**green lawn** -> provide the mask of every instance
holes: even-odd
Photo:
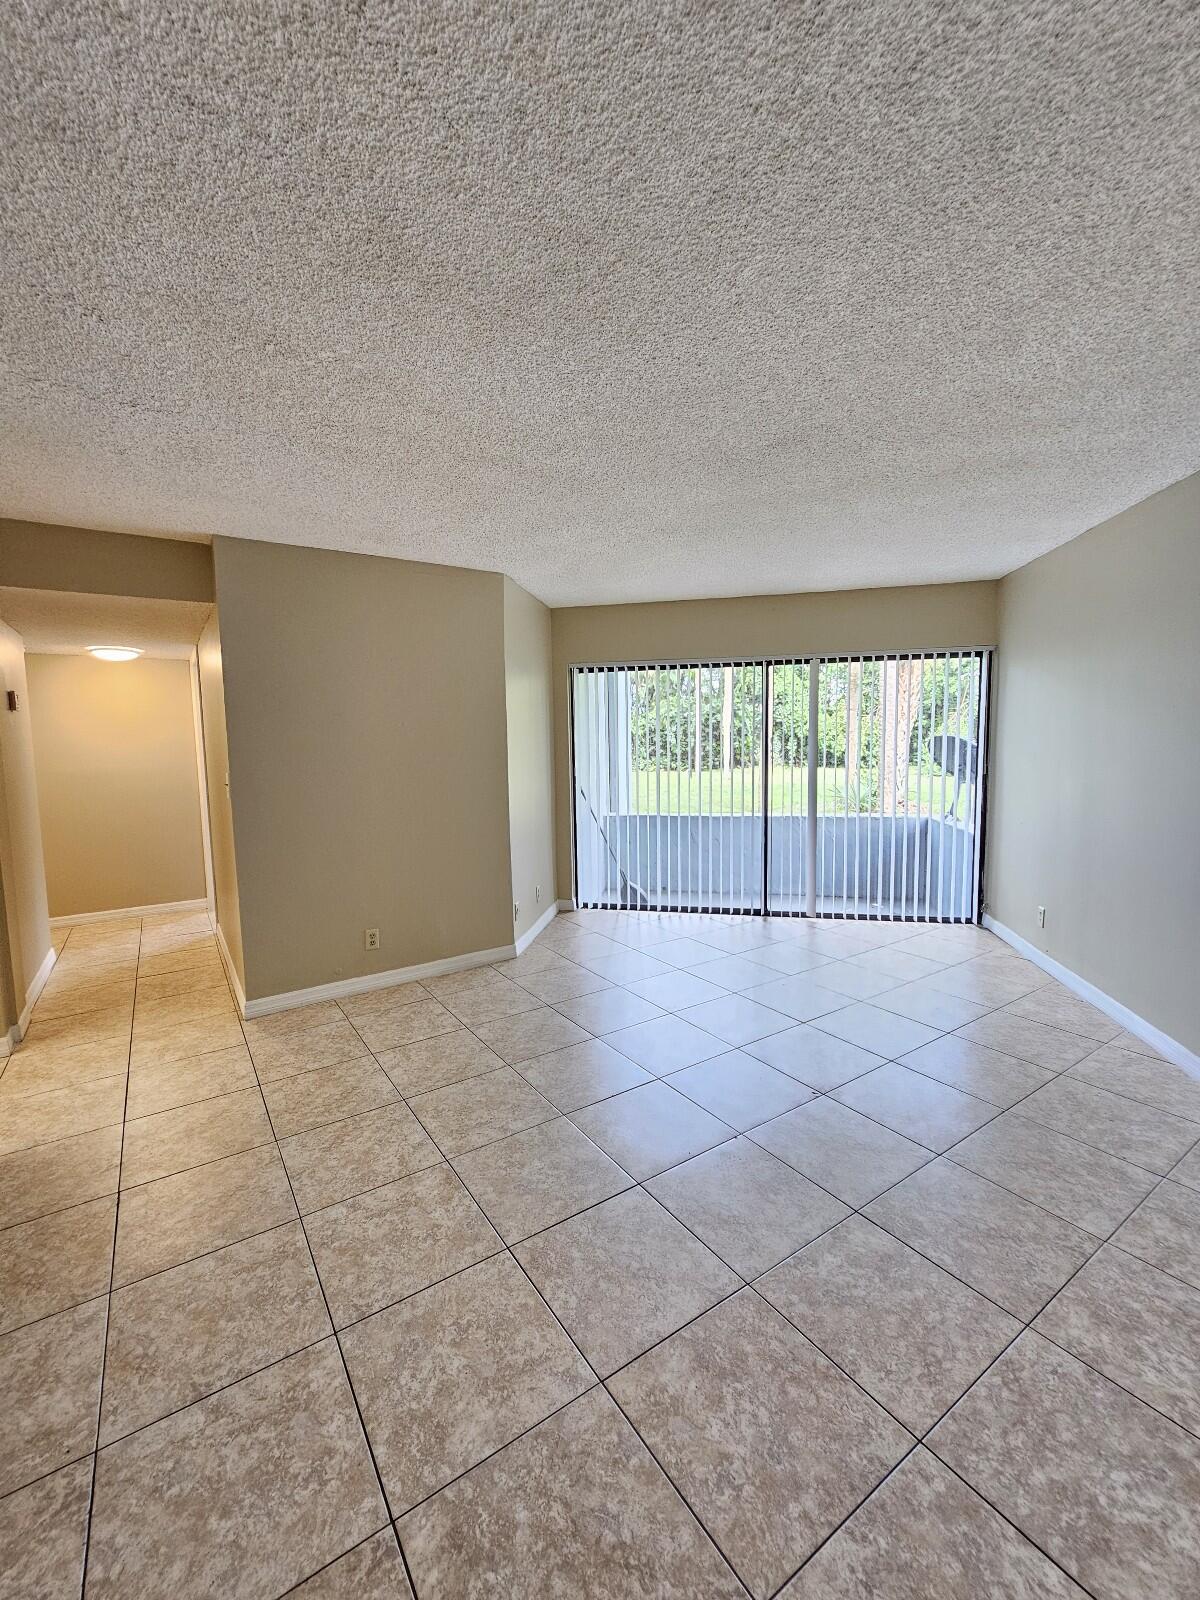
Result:
[[[762,770],[746,768],[727,772],[635,771],[636,811],[640,814],[759,814],[762,802]],[[776,765],[771,768],[771,814],[802,814],[807,808],[807,768],[782,768]],[[920,773],[914,765],[909,772],[908,809],[915,813],[919,796],[922,814],[942,815],[943,775],[938,771]],[[843,814],[846,809],[846,773],[844,768],[818,768],[818,814]],[[852,799],[849,814],[878,812],[877,798],[873,807],[863,795],[857,808]],[[968,796],[964,785],[959,794],[958,815],[965,821]],[[945,779],[945,805],[949,807],[953,790],[950,778]]]

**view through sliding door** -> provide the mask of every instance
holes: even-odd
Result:
[[[988,657],[982,650],[892,655],[624,666],[584,666],[572,668],[572,736],[576,901],[582,906],[944,921],[974,921],[978,905]]]
[[[716,662],[697,664],[574,668],[572,690],[576,899],[580,905],[655,910],[762,912],[764,818],[762,796],[764,663]]]
[[[774,913],[937,921],[974,921],[978,905],[988,655],[983,650],[828,658],[772,665],[768,910]]]

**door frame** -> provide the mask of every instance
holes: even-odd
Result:
[[[987,644],[891,650],[833,651],[811,655],[799,654],[646,660],[641,657],[621,660],[569,662],[567,666],[567,702],[570,841],[573,907],[580,909],[577,816],[575,679],[577,673],[681,671],[715,667],[760,668],[763,674],[762,757],[762,795],[758,814],[762,820],[760,907],[725,907],[714,912],[705,906],[677,904],[666,908],[586,906],[590,909],[645,910],[658,915],[681,914],[802,918],[824,921],[891,921],[923,926],[980,924],[984,910],[986,833],[995,647]],[[978,658],[980,662],[978,745],[973,806],[974,835],[970,915],[961,917],[905,915],[885,916],[879,911],[820,910],[815,908],[818,765],[807,762],[808,814],[815,822],[806,829],[806,905],[801,909],[770,909],[769,896],[772,716],[771,671],[777,666],[808,666],[809,739],[816,724],[814,702],[819,716],[819,667],[826,662],[907,660],[922,658]]]

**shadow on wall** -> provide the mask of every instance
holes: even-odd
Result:
[[[7,1014],[1,1031],[7,1048],[9,1031],[17,1025],[38,991],[52,959],[24,649],[20,635],[0,622],[0,873],[4,918],[0,1003]]]

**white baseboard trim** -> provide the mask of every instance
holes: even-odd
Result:
[[[551,904],[534,925],[515,941],[515,951],[518,956],[522,954],[557,915],[560,904],[556,902]]]
[[[393,986],[400,983],[469,969],[511,959],[517,954],[514,944],[373,974],[369,974],[275,995],[239,1001],[243,1016],[248,1020],[330,999],[337,999]]]
[[[243,989],[221,928],[214,918],[214,930],[217,947],[230,987],[242,1016],[246,1017],[246,1001]]]
[[[22,1038],[29,1025],[33,1009],[43,990],[57,960],[57,951],[51,946],[29,986],[17,1026],[18,1030],[18,1039]]]
[[[1094,985],[1057,961],[987,913],[983,913],[982,924],[1029,961],[1048,973],[1073,993],[1110,1017],[1127,1031],[1148,1044],[1160,1055],[1196,1077],[1200,1077],[1200,1056]]]
[[[207,901],[203,898],[190,900],[143,905],[75,915],[59,916],[50,918],[50,926],[54,928],[146,916],[207,910]]]
[[[565,912],[575,911],[576,907],[574,899],[570,898],[566,898],[557,900],[557,910]]]
[[[21,1042],[30,1023],[34,1007],[43,990],[57,959],[57,952],[51,946],[29,986],[18,1021],[0,1039],[0,1057],[7,1056]]]

